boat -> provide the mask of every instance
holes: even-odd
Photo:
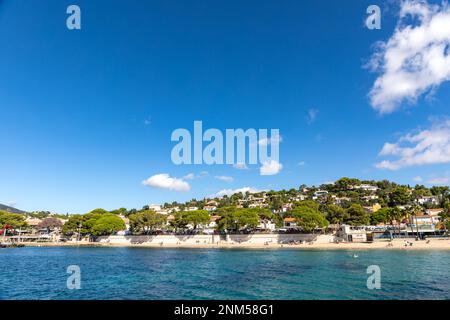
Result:
[[[8,242],[3,242],[1,243],[0,244],[0,248],[20,248],[25,246],[24,244],[18,243],[20,244]]]

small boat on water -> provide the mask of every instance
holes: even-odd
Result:
[[[0,248],[18,248],[26,246],[24,244],[20,244],[7,242],[3,242],[1,243],[0,244]]]

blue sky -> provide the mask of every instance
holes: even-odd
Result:
[[[246,1],[126,1],[43,1],[3,0],[0,4],[0,151],[0,203],[13,204],[25,210],[50,210],[62,213],[86,212],[97,207],[112,209],[120,207],[139,208],[146,204],[203,197],[223,190],[249,187],[260,190],[297,187],[302,184],[318,184],[347,176],[369,179],[388,179],[408,184],[437,182],[447,184],[450,168],[445,154],[435,161],[405,161],[386,169],[375,164],[400,155],[385,149],[384,156],[378,155],[386,143],[397,143],[402,136],[417,134],[431,128],[447,133],[446,117],[450,98],[450,86],[445,75],[430,79],[429,86],[412,94],[416,100],[398,98],[393,111],[384,112],[391,101],[375,106],[370,93],[377,78],[383,77],[383,71],[371,72],[366,66],[376,50],[375,43],[393,38],[399,18],[399,2],[395,1]],[[204,128],[279,128],[282,139],[280,151],[281,172],[271,176],[261,176],[257,165],[242,171],[227,165],[174,165],[169,157],[174,143],[170,141],[171,132],[178,128],[193,129],[193,120],[202,120]],[[193,172],[194,179],[184,179],[191,187],[187,193],[145,186],[142,181],[161,172],[180,179]],[[378,4],[382,10],[382,30],[370,30],[365,27],[366,9],[370,4]],[[82,30],[67,30],[66,25],[66,7],[75,3],[81,7]],[[386,99],[392,86],[387,83],[379,97]],[[216,176],[232,177],[233,181],[219,180]],[[436,148],[447,148],[445,142]]]

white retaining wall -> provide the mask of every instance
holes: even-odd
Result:
[[[265,243],[280,244],[287,243],[291,241],[313,241],[316,243],[327,243],[334,242],[336,237],[332,235],[297,234],[296,234],[251,234],[247,235],[153,235],[131,236],[104,236],[96,238],[96,242],[123,245],[131,245],[146,244],[157,245],[166,244],[170,245],[185,244],[212,244],[223,243],[232,244],[230,243],[253,244],[264,245]]]

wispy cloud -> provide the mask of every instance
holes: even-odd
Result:
[[[215,180],[216,179],[227,182],[233,182],[234,180],[234,178],[230,176],[215,176]]]
[[[306,120],[308,124],[311,124],[315,122],[319,112],[319,110],[313,108],[308,110],[308,113],[306,117]]]
[[[169,174],[163,173],[161,174],[157,174],[150,177],[142,182],[143,185],[149,186],[157,188],[165,189],[182,192],[188,192],[191,188],[188,182],[184,181],[183,179],[175,178],[170,177]]]
[[[298,166],[305,166],[306,164],[306,162],[304,161],[300,161],[298,164]]]
[[[240,170],[245,170],[249,169],[245,163],[240,164],[238,163],[239,164],[235,164],[234,163],[233,168]]]
[[[447,177],[440,177],[436,178],[432,178],[428,180],[427,181],[428,184],[435,185],[448,185],[450,181],[450,179]]]
[[[252,187],[242,187],[244,188],[232,189],[225,189],[221,190],[215,194],[209,197],[222,197],[225,195],[230,196],[234,194],[239,193],[245,194],[247,192],[253,193],[262,192],[257,189]]]
[[[209,172],[205,171],[201,171],[199,174],[199,177],[205,177],[209,176]]]
[[[378,42],[376,51],[367,65],[372,70],[380,73],[369,94],[371,106],[381,114],[391,113],[400,107],[402,102],[406,101],[414,103],[422,94],[435,90],[441,83],[450,80],[450,56],[449,52],[450,40],[450,8],[446,1],[439,5],[429,4],[424,0],[402,0],[398,25],[390,39],[386,42]]]
[[[261,146],[265,146],[269,145],[273,143],[278,143],[278,144],[282,142],[283,141],[282,136],[278,136],[276,137],[264,138],[259,140],[258,143]]]
[[[418,182],[418,183],[423,181],[423,178],[421,176],[417,176],[413,178],[413,181]]]
[[[414,166],[450,163],[450,120],[439,121],[435,122],[429,129],[420,131],[416,133],[403,136],[395,143],[385,143],[380,153],[380,156],[390,156],[397,157],[397,160],[385,160],[376,164],[376,168],[394,170],[406,167]]]
[[[151,117],[146,117],[148,118],[144,119],[144,125],[148,126],[149,125],[152,123]]]
[[[183,179],[188,180],[193,180],[195,178],[195,174],[194,173],[190,173],[186,175],[183,177]]]
[[[201,172],[197,174],[193,173],[190,173],[184,176],[183,179],[188,180],[192,180],[200,178],[208,177],[209,175],[210,174],[206,171],[201,171]]]

